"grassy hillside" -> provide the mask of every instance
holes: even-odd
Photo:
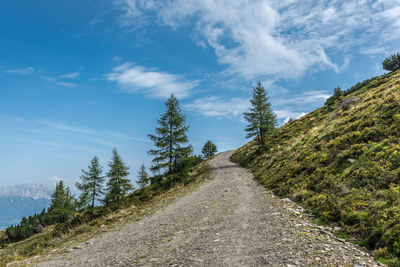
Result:
[[[35,255],[49,255],[61,253],[67,248],[78,244],[89,239],[95,235],[130,222],[138,220],[153,213],[169,204],[174,200],[193,190],[210,176],[210,172],[207,162],[202,162],[196,166],[184,182],[176,184],[171,189],[166,189],[160,186],[154,185],[147,186],[145,189],[137,190],[124,199],[122,208],[117,210],[111,210],[107,207],[101,206],[95,209],[95,220],[88,220],[84,212],[77,212],[72,219],[66,222],[47,227],[41,232],[19,242],[8,244],[0,244],[0,267],[6,266],[7,263],[14,262],[16,266],[24,265],[36,260]],[[5,238],[5,232],[0,230],[0,240]]]
[[[322,223],[327,223],[341,227],[339,234],[374,251],[377,257],[393,265],[399,264],[400,250],[400,70],[358,84],[342,94],[330,98],[324,106],[301,118],[285,125],[267,137],[266,146],[262,149],[253,141],[242,147],[233,155],[232,159],[242,165],[251,168],[259,182],[280,196],[290,198],[301,204],[314,214],[317,220]]]

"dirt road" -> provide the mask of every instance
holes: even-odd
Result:
[[[61,255],[50,261],[40,263],[36,266],[210,266],[376,266],[377,264],[370,255],[355,246],[336,238],[325,229],[314,225],[302,218],[301,209],[288,200],[280,200],[255,182],[251,173],[228,160],[232,152],[225,152],[218,155],[209,162],[212,168],[212,179],[199,187],[196,191],[179,199],[165,209],[140,221],[130,223],[120,229],[111,231]]]

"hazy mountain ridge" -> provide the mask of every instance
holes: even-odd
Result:
[[[0,187],[0,198],[9,197],[19,197],[26,198],[41,199],[46,199],[50,200],[52,192],[52,190],[48,187],[42,184],[37,184],[39,183],[32,184],[24,183],[24,184],[9,186]]]
[[[27,183],[23,184],[11,186],[0,187],[0,229],[4,229],[12,224],[18,224],[23,216],[27,217],[40,212],[49,205],[52,192],[51,189],[42,184],[30,184]]]

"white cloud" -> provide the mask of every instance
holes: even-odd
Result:
[[[90,148],[91,147],[82,146],[81,144],[52,141],[39,140],[38,138],[22,138],[18,139],[13,139],[12,140],[17,142],[18,143],[22,143],[47,147],[54,147],[58,148],[69,149],[85,151],[92,151],[90,152],[98,151],[98,149]]]
[[[186,104],[183,105],[183,108],[197,113],[203,116],[208,117],[225,118],[229,118],[238,117],[242,115],[242,113],[248,110],[250,104],[248,99],[240,98],[232,98],[227,100],[214,96],[210,96],[212,97],[208,97],[197,99],[192,103]]]
[[[73,191],[70,193],[75,193],[75,181],[72,179],[68,179],[60,176],[54,175],[49,178],[49,182],[51,183],[54,188],[58,182],[63,181],[64,185],[68,186]],[[64,156],[65,158],[65,155],[61,155]]]
[[[271,103],[273,103],[277,117],[284,120],[283,124],[287,123],[290,118],[297,119],[305,115],[309,112],[318,107],[322,106],[326,100],[332,95],[324,90],[315,90],[313,91],[308,91],[296,94],[288,95],[288,94],[277,97],[272,97]]]
[[[363,54],[370,55],[372,55],[386,53],[388,53],[385,51],[387,50],[382,47],[372,47],[368,48],[363,48],[359,51]]]
[[[309,112],[316,107],[321,106],[331,95],[325,91],[320,91],[310,91],[292,95],[284,95],[276,96],[270,100],[273,109],[278,119],[297,119],[305,115],[305,111]],[[227,99],[215,96],[213,96],[195,99],[192,103],[184,104],[183,108],[187,110],[201,115],[205,117],[224,118],[241,118],[243,113],[249,110],[250,104],[249,99],[236,97]]]
[[[288,111],[281,111],[281,115],[282,117],[280,118],[285,118],[282,124],[283,125],[289,122],[291,118],[292,119],[295,120],[302,117],[306,115],[306,113],[304,112],[299,113],[295,113]],[[286,115],[288,116],[285,116]]]
[[[75,83],[67,82],[63,82],[59,80],[66,79],[75,79],[79,77],[80,76],[80,72],[71,72],[73,73],[69,73],[57,76],[58,77],[53,77],[47,76],[43,78],[43,79],[47,80],[45,81],[54,82],[59,85],[65,87],[72,88],[76,87],[76,85]]]
[[[114,56],[113,55],[112,60],[116,62],[121,61],[121,58],[118,56]]]
[[[60,177],[56,176],[51,176],[53,177],[49,177],[51,178],[49,179],[53,185],[54,185],[59,182],[62,181],[64,181],[64,179]]]
[[[76,84],[67,82],[57,82],[58,85],[65,87],[72,88],[76,87]]]
[[[248,111],[250,104],[249,99],[235,97],[230,99],[224,99],[214,96],[196,99],[193,103],[183,105],[184,108],[191,111],[199,114],[206,117],[225,118],[236,118],[241,117],[244,112]],[[301,117],[306,114],[303,112],[295,112],[288,109],[274,109],[275,114],[276,114],[278,119],[282,119],[290,117],[296,119]],[[294,102],[289,99],[289,103]]]
[[[34,72],[36,70],[33,67],[29,66],[29,67],[18,69],[13,69],[7,70],[4,72],[9,73],[23,74],[27,75],[25,74],[30,74]]]
[[[288,106],[286,105],[302,107],[307,106],[314,106],[323,104],[332,94],[331,94],[324,90],[315,90],[313,91],[308,91],[297,94],[294,94],[290,96],[281,97],[277,97],[277,98],[273,100],[274,105],[279,106]]]
[[[47,81],[51,81],[51,82],[55,81],[55,78],[51,77],[44,77],[43,79]]]
[[[345,56],[353,47],[359,50],[379,52],[378,47],[389,47],[396,48],[400,37],[400,0],[341,0],[337,1],[269,0],[172,0],[168,1],[158,0],[127,0],[119,2],[123,12],[123,26],[132,25],[137,26],[145,22],[149,23],[155,21],[176,28],[181,26],[193,25],[196,43],[200,45],[207,45],[213,48],[218,59],[221,64],[227,65],[226,73],[239,75],[245,78],[252,79],[265,76],[281,78],[290,78],[301,77],[306,71],[312,67],[330,68],[336,72],[340,72],[349,63],[344,60],[344,67],[338,66],[343,62],[333,62],[332,58],[340,58]],[[150,16],[157,16],[156,20]]]
[[[43,120],[37,120],[38,123],[51,128],[59,130],[73,132],[83,134],[94,134],[98,133],[96,131],[81,127],[72,126],[61,122],[56,122],[49,120],[45,120],[41,119]]]
[[[96,130],[84,127],[73,125],[67,124],[63,122],[49,120],[47,119],[42,119],[34,121],[37,123],[43,127],[43,126],[47,128],[64,132],[68,132],[80,135],[90,139],[106,146],[114,147],[114,143],[107,142],[106,140],[113,139],[122,140],[120,139],[135,141],[146,142],[150,143],[151,141],[145,138],[137,137],[116,132],[109,130]],[[21,119],[10,117],[4,117],[16,121],[16,120],[20,121]],[[0,115],[0,119],[2,118]]]
[[[106,129],[101,130],[89,128],[77,125],[73,125],[58,121],[54,121],[46,119],[34,120],[27,120],[17,117],[4,116],[0,115],[0,123],[7,125],[6,130],[3,134],[7,133],[6,142],[9,141],[11,146],[17,144],[26,144],[47,147],[81,151],[88,151],[91,153],[96,153],[104,149],[110,149],[117,146],[128,145],[136,143],[145,144],[150,146],[152,142],[145,136],[136,136],[136,134],[128,134]]]
[[[123,16],[119,19],[119,23],[124,27],[129,27],[131,30],[139,28],[147,22],[147,19],[143,15],[142,11],[137,7],[138,5],[142,8],[149,9],[154,9],[153,3],[154,5],[154,0],[116,0],[115,2],[118,7],[122,10]]]
[[[277,116],[277,118],[281,119],[285,119],[285,121],[291,119],[289,118],[296,119],[297,119],[307,114],[304,112],[294,112],[290,110],[287,110],[283,109],[281,110],[275,110],[275,112]]]
[[[97,25],[98,24],[102,22],[102,19],[96,18],[94,19],[91,20],[91,22],[90,20],[88,24],[91,26]]]
[[[134,65],[127,63],[113,69],[112,72],[106,75],[107,80],[115,82],[126,91],[132,93],[139,92],[155,98],[166,98],[173,94],[179,98],[187,97],[192,89],[198,85],[199,81],[186,81],[181,76],[144,68],[144,67]]]
[[[59,76],[59,78],[66,79],[74,79],[79,77],[80,75],[80,73],[78,72],[74,72],[65,74]]]

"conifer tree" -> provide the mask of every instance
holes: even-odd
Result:
[[[173,94],[165,103],[167,110],[157,121],[159,126],[156,129],[155,135],[149,135],[150,138],[154,143],[157,149],[148,151],[150,155],[155,156],[152,161],[154,165],[150,168],[153,172],[160,173],[166,169],[166,174],[173,174],[177,172],[179,161],[190,156],[192,152],[192,147],[188,143],[188,139],[186,133],[189,127],[186,125],[185,118],[181,111],[177,98]]]
[[[102,168],[100,165],[99,160],[96,155],[92,160],[91,163],[88,167],[88,171],[82,169],[81,181],[75,183],[76,187],[81,191],[80,200],[80,205],[83,207],[89,206],[91,217],[93,216],[93,212],[96,200],[100,200],[100,197],[103,193],[103,184],[105,180],[105,176],[102,176]]]
[[[213,144],[210,140],[206,142],[202,150],[203,158],[207,159],[208,158],[216,154],[217,150],[217,148],[215,144]]]
[[[113,153],[112,161],[109,164],[110,169],[107,175],[109,179],[107,183],[106,195],[104,201],[106,203],[116,202],[120,209],[122,198],[127,195],[129,191],[133,189],[133,187],[130,182],[130,181],[127,177],[129,174],[129,168],[123,161],[120,155],[118,154],[116,149],[114,148],[112,153]]]
[[[61,218],[62,209],[64,204],[65,198],[64,185],[62,180],[56,184],[56,186],[55,190],[53,193],[51,197],[51,203],[49,207],[48,213],[51,221],[52,222],[56,221],[60,216]]]
[[[64,222],[71,217],[75,210],[74,197],[72,196],[68,187],[65,187],[62,180],[56,184],[56,188],[51,197],[51,202],[50,206],[48,210],[48,215],[51,223]]]
[[[141,190],[142,189],[149,183],[149,176],[146,170],[146,168],[144,164],[142,164],[140,170],[138,172],[138,182],[137,182]]]
[[[252,138],[254,135],[262,146],[265,142],[264,139],[266,134],[275,128],[277,123],[276,116],[272,110],[267,95],[266,91],[260,82],[258,82],[256,87],[253,90],[253,96],[251,100],[250,99],[251,104],[250,111],[243,113],[245,120],[249,122],[245,129],[247,133],[246,138]]]
[[[76,202],[74,197],[71,193],[69,187],[66,187],[65,190],[65,196],[64,207],[63,209],[64,213],[62,218],[62,222],[63,222],[72,217],[75,211],[75,206]]]
[[[398,54],[394,54],[385,59],[382,63],[383,69],[386,70],[390,71],[394,71],[400,68],[400,53],[396,53]]]

